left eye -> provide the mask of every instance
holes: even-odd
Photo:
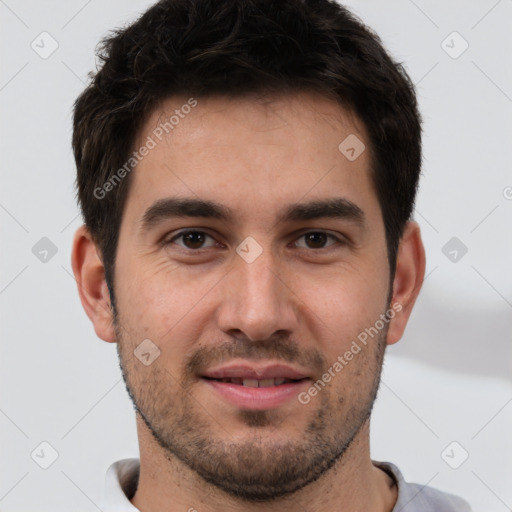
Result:
[[[174,242],[181,239],[185,245],[177,244],[187,249],[199,249],[204,248],[203,245],[205,243],[205,239],[209,238],[214,242],[211,246],[215,246],[215,240],[209,235],[204,232],[200,231],[189,231],[185,232],[182,232],[177,235],[164,244],[174,243]]]
[[[304,239],[307,244],[299,247],[313,249],[321,249],[329,246],[335,243],[340,241],[337,237],[321,231],[315,231],[306,233],[300,236],[298,240]],[[328,239],[334,240],[334,242],[326,246],[326,243]]]

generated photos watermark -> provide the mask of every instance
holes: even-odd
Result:
[[[401,304],[396,302],[385,313],[381,314],[378,320],[370,327],[366,328],[357,335],[357,340],[353,340],[350,347],[343,355],[339,355],[337,359],[318,380],[311,385],[308,390],[298,394],[298,400],[301,404],[305,405],[309,403],[313,397],[317,395],[321,390],[345,368],[354,357],[362,351],[361,345],[366,346],[368,342],[368,337],[374,338],[403,308]]]
[[[161,142],[165,135],[169,134],[192,110],[199,103],[195,98],[190,98],[179,109],[175,109],[173,114],[166,121],[161,123],[152,131],[152,135],[149,135],[144,143],[138,150],[133,152],[130,158],[100,187],[95,188],[93,194],[98,200],[105,198],[107,194],[115,188],[135,167],[153,149]]]

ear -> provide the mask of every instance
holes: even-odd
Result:
[[[393,295],[390,308],[395,311],[395,315],[391,321],[387,335],[387,344],[390,345],[399,341],[403,334],[417,297],[419,293],[424,279],[425,269],[425,252],[421,237],[419,225],[415,222],[409,221],[406,225],[399,244],[395,275],[393,283]]]
[[[97,336],[107,342],[115,342],[116,338],[113,323],[113,313],[111,309],[110,297],[105,279],[105,271],[103,263],[99,256],[100,252],[93,240],[89,231],[85,226],[81,226],[75,233],[72,251],[72,267],[82,305],[87,315],[93,324]]]

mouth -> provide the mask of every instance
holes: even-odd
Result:
[[[284,384],[299,382],[307,378],[299,379],[291,379],[282,377],[262,379],[246,378],[231,377],[227,377],[220,379],[216,379],[208,377],[204,377],[205,379],[219,382],[224,383],[230,383],[235,385],[248,387],[255,388],[263,388],[276,386],[280,386]]]
[[[241,363],[212,369],[201,375],[201,380],[207,385],[209,390],[226,403],[239,409],[246,410],[267,410],[279,408],[297,398],[298,393],[311,383],[312,379],[303,370],[280,364],[269,364],[257,365]]]

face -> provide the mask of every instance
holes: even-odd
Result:
[[[149,117],[137,143],[138,148],[152,138],[155,144],[134,170],[120,230],[115,269],[116,333],[121,364],[127,388],[144,423],[169,458],[175,458],[224,491],[249,500],[265,500],[293,492],[315,480],[340,459],[369,416],[377,390],[388,325],[382,318],[388,309],[390,284],[383,219],[370,176],[369,142],[361,121],[330,100],[309,94],[297,94],[286,98],[198,99],[192,109],[179,109],[188,99],[171,98]],[[347,158],[337,147],[350,135],[356,135],[367,147],[355,160]],[[160,128],[178,108],[182,114],[168,134]],[[365,329],[373,328],[363,344]]]

